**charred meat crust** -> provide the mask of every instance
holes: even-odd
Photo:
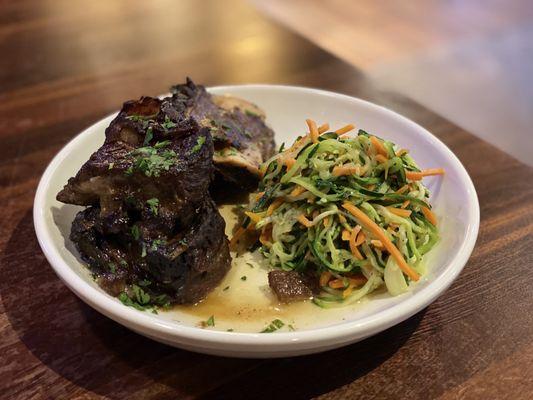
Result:
[[[78,249],[83,260],[88,263],[97,277],[98,284],[110,294],[116,296],[125,289],[127,285],[143,282],[149,282],[145,288],[150,294],[166,294],[171,303],[190,304],[199,301],[217,285],[229,270],[231,261],[227,241],[224,233],[225,223],[211,200],[207,199],[194,215],[194,220],[187,230],[168,236],[161,235],[156,238],[143,236],[148,227],[141,221],[134,222],[134,218],[129,218],[124,222],[128,226],[140,226],[140,237],[136,238],[129,232],[110,234],[105,229],[98,207],[90,207],[78,213],[73,223],[70,237]]]
[[[160,99],[144,97],[137,101],[126,102],[120,112],[107,129],[104,143],[81,168],[57,196],[58,201],[89,207],[77,215],[72,226],[71,237],[83,259],[88,263],[101,287],[116,296],[133,284],[143,285],[143,290],[155,296],[164,294],[171,303],[193,303],[202,299],[219,283],[231,265],[227,239],[224,233],[225,224],[209,195],[209,186],[213,176],[213,143],[210,130],[201,126],[176,106],[173,98]]]

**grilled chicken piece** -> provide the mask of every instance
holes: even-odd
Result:
[[[136,234],[131,229],[115,234],[110,234],[106,230],[98,207],[90,207],[78,213],[72,225],[71,237],[82,257],[91,267],[97,278],[99,285],[110,294],[115,296],[122,292],[129,285],[144,282],[143,289],[148,293],[154,296],[166,295],[169,303],[192,304],[202,299],[220,282],[229,269],[231,261],[227,241],[224,232],[225,223],[211,200],[207,198],[201,207],[194,213],[193,222],[186,230],[169,235],[160,234],[154,239],[154,227],[148,222],[141,220],[136,221],[134,215],[129,217],[125,222],[128,227],[137,226],[138,230]]]
[[[294,271],[274,270],[269,272],[268,277],[269,285],[277,297],[279,301],[286,303],[308,299],[312,298],[318,291],[317,280],[310,276]]]
[[[214,183],[227,189],[227,185],[248,190],[254,190],[260,178],[258,166],[272,156],[275,150],[274,134],[272,130],[266,126],[264,113],[255,105],[244,100],[228,96],[213,96],[208,93],[203,86],[195,85],[189,78],[186,84],[177,85],[172,88],[173,96],[176,105],[203,127],[209,128],[213,137],[215,152],[214,156],[216,177]]]

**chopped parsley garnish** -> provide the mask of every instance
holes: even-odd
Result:
[[[230,287],[231,286],[226,286],[223,290],[223,291],[227,291]]]
[[[178,242],[180,245],[187,246],[188,244],[186,239],[180,239]]]
[[[247,262],[246,265],[247,265],[251,268],[254,268],[253,264],[252,264],[249,262]]]
[[[156,239],[152,242],[151,249],[152,251],[156,251],[157,250],[159,246],[163,245],[165,242],[165,240],[161,239]]]
[[[141,259],[142,258],[146,257],[147,253],[146,248],[146,244],[144,243],[142,243],[141,255]]]
[[[235,330],[231,328],[230,328],[226,330],[228,331],[226,332],[232,332]]]
[[[147,293],[140,287],[135,284],[131,286],[131,293],[129,296],[127,292],[122,292],[118,297],[121,302],[125,305],[130,306],[142,311],[150,306],[150,295]]]
[[[275,319],[264,329],[259,333],[271,333],[281,328],[285,325],[280,319]]]
[[[133,292],[135,298],[138,302],[140,304],[147,305],[150,301],[150,295],[143,290],[140,286],[134,284],[131,288]]]
[[[167,114],[166,116],[165,114],[165,121],[159,125],[166,131],[178,125],[170,119]]]
[[[143,279],[138,282],[138,285],[144,287],[149,286],[151,283],[151,281]]]
[[[134,157],[133,164],[126,172],[127,175],[131,175],[135,169],[150,177],[158,177],[163,170],[168,171],[172,165],[176,164],[178,160],[176,153],[172,150],[162,150],[162,148],[168,145],[170,141],[157,142],[153,147],[143,147],[136,149],[129,154]]]
[[[169,140],[165,140],[163,141],[158,142],[153,146],[155,149],[159,149],[167,146],[170,145],[171,141]]]
[[[170,305],[170,301],[167,295],[163,294],[156,296],[152,296],[140,286],[147,286],[152,282],[143,280],[136,285],[134,284],[128,287],[128,289],[118,295],[118,299],[125,305],[143,311],[151,308],[153,313],[157,315],[156,307],[168,308]]]
[[[148,199],[146,202],[149,206],[151,211],[154,215],[158,215],[159,199],[155,198],[150,198],[152,199]]]
[[[250,110],[246,109],[245,112],[246,115],[254,117],[260,117],[260,115]]]
[[[288,327],[290,331],[295,331],[295,329],[293,325],[291,324],[289,324]]]
[[[129,287],[128,290],[124,291],[119,294],[118,298],[124,305],[132,307],[142,311],[152,308],[152,313],[157,314],[157,311],[155,307],[162,307],[167,308],[170,304],[168,296],[164,294],[156,296],[152,296],[140,287],[141,284],[145,284],[150,281],[140,281],[138,285],[134,284]]]
[[[199,151],[205,142],[206,141],[206,137],[205,136],[201,136],[199,137],[198,137],[196,145],[192,148],[191,153],[195,153]]]
[[[111,273],[114,274],[116,271],[116,264],[111,262],[111,263],[108,264],[108,267]]]
[[[200,326],[203,328],[210,327],[214,327],[215,325],[215,320],[213,315],[212,314],[206,321],[202,321],[200,322]]]
[[[241,276],[241,278],[239,278],[243,281],[246,281],[247,280],[247,276]]]
[[[138,240],[140,237],[140,229],[138,225],[133,225],[131,228],[131,233],[134,239],[134,240]]]
[[[149,145],[150,142],[153,138],[153,129],[150,127],[149,127],[146,132],[144,142],[143,140],[143,145],[145,146]]]
[[[112,162],[108,165],[108,169],[110,170],[114,168],[114,162]]]

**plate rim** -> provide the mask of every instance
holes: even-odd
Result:
[[[415,295],[407,297],[402,301],[389,308],[364,317],[358,321],[349,321],[323,327],[290,332],[277,332],[272,335],[244,332],[229,332],[203,329],[174,322],[155,319],[154,317],[125,306],[111,297],[102,293],[82,279],[68,264],[62,257],[57,247],[52,244],[46,222],[44,206],[49,185],[56,170],[69,155],[81,136],[94,129],[94,126],[119,113],[114,112],[93,123],[75,136],[57,153],[48,165],[39,182],[34,199],[33,214],[34,226],[39,244],[46,258],[58,276],[74,294],[96,310],[119,323],[137,331],[145,331],[153,336],[174,340],[185,347],[188,342],[214,349],[222,345],[241,346],[243,352],[245,347],[254,345],[263,347],[259,349],[250,349],[250,352],[280,352],[289,350],[285,346],[309,347],[313,344],[342,343],[370,336],[403,321],[429,305],[449,287],[464,268],[474,248],[478,236],[480,220],[479,200],[473,183],[466,169],[457,157],[444,143],[425,128],[406,117],[386,107],[355,97],[330,91],[300,86],[261,84],[210,86],[207,91],[225,92],[233,89],[293,91],[335,98],[355,103],[371,109],[376,109],[405,124],[408,128],[421,131],[430,140],[430,145],[435,146],[453,163],[468,193],[468,212],[472,217],[467,226],[465,237],[453,258],[447,263],[442,274],[430,282]]]

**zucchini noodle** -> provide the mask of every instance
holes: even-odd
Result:
[[[393,143],[359,130],[356,136],[344,135],[351,125],[334,132],[326,132],[319,135],[314,131],[296,141],[290,148],[282,150],[259,168],[263,175],[257,192],[251,195],[241,230],[257,233],[261,252],[273,267],[315,275],[322,292],[312,300],[321,307],[334,307],[353,303],[385,284],[391,296],[401,294],[426,271],[422,264],[424,255],[433,248],[438,240],[436,221],[429,202],[429,190],[420,182],[423,176],[444,174],[441,169],[421,171],[405,149],[399,150]]]

